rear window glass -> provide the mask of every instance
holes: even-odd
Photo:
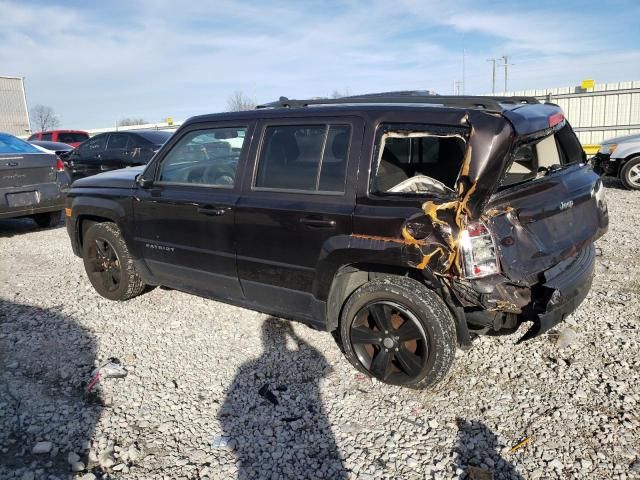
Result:
[[[350,134],[350,127],[346,125],[297,125],[293,126],[267,126],[254,186],[259,188],[313,192],[343,192]]]
[[[46,141],[52,141],[53,137],[53,134],[51,133],[43,133],[41,136],[41,140]]]
[[[138,136],[150,142],[155,145],[161,145],[165,143],[172,136],[173,132],[157,131],[148,131],[140,132],[142,131],[134,133]]]
[[[377,193],[392,194],[420,194],[430,192],[444,192],[454,189],[456,180],[463,162],[466,149],[466,131],[462,129],[451,129],[433,126],[403,126],[385,125],[379,133],[375,173],[373,180],[372,191]]]
[[[10,135],[4,134],[0,134],[0,154],[12,154],[35,153],[43,153],[34,146],[22,140]]]
[[[88,139],[89,135],[85,133],[71,132],[59,132],[57,141],[63,143],[79,143],[84,141]]]

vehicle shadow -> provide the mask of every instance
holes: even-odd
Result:
[[[56,229],[64,226],[64,222],[62,220],[56,227],[46,228],[40,227],[30,218],[18,218],[14,219],[10,219],[0,220],[0,238],[6,238],[34,231]]]
[[[244,364],[240,367],[228,391],[218,416],[224,432],[223,440],[234,452],[240,480],[264,478],[346,479],[347,475],[338,454],[336,443],[323,407],[318,382],[329,373],[330,367],[322,354],[295,334],[290,322],[274,318],[267,318],[263,323],[261,331],[263,350],[259,358]]]
[[[512,464],[501,456],[500,451],[504,446],[499,444],[497,437],[484,423],[476,421],[467,421],[459,417],[457,420],[458,436],[455,450],[457,457],[456,467],[465,471],[467,480],[522,480],[523,478],[516,470]]]
[[[70,452],[77,453],[86,466],[85,445],[91,438],[101,411],[100,405],[89,401],[85,395],[84,386],[94,367],[95,339],[72,318],[53,311],[0,299],[0,478],[72,478],[68,456]],[[51,442],[38,445],[47,452],[34,454],[33,448],[39,442]]]

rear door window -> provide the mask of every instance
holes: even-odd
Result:
[[[348,156],[350,133],[350,125],[279,125],[266,127],[254,183],[254,189],[295,191],[309,193],[319,192],[344,193],[346,165]]]

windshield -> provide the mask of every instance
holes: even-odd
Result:
[[[36,147],[28,143],[13,136],[6,134],[0,133],[0,154],[13,154],[36,153],[42,153]]]

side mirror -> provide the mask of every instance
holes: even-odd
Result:
[[[141,174],[136,177],[136,182],[139,187],[145,189],[150,188],[153,184],[153,180],[148,178],[146,178]]]

